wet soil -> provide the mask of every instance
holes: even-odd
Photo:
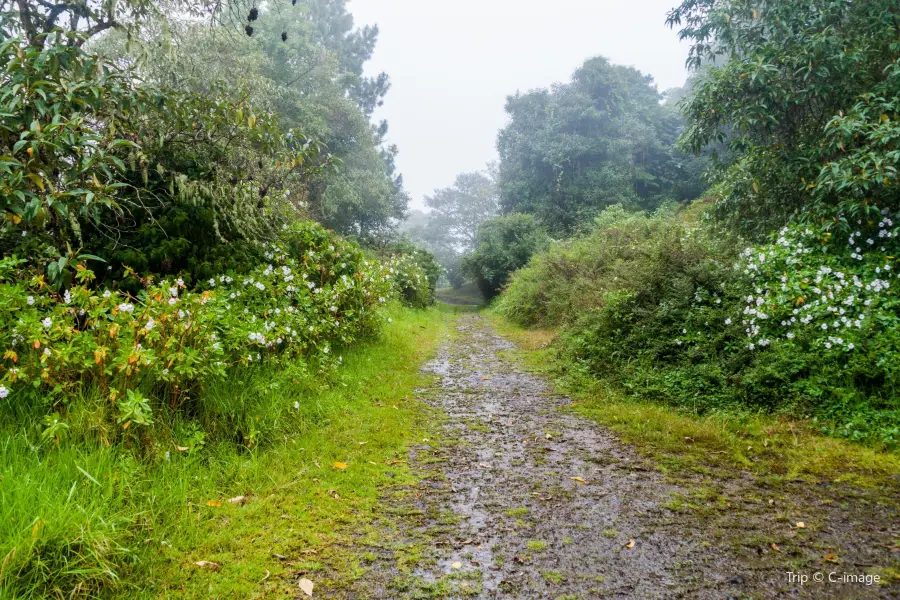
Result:
[[[410,463],[419,480],[415,487],[394,489],[384,499],[384,513],[358,545],[368,571],[339,597],[401,600],[409,598],[548,599],[629,598],[655,599],[796,598],[900,598],[900,586],[827,581],[829,577],[880,575],[883,581],[898,573],[900,514],[896,507],[856,490],[831,486],[786,485],[773,489],[740,471],[726,477],[667,478],[648,460],[595,424],[566,410],[571,401],[553,394],[548,384],[515,363],[505,352],[514,346],[494,332],[485,319],[473,313],[459,318],[457,334],[425,368],[436,376],[434,388],[420,391],[420,397],[442,415],[440,443],[422,442],[411,451]],[[814,581],[818,572],[826,581]]]

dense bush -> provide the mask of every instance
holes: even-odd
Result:
[[[107,261],[108,268],[97,276],[136,292],[140,282],[125,275],[127,268],[138,273],[180,277],[191,283],[227,270],[247,270],[262,257],[252,252],[256,242],[274,238],[282,226],[301,216],[309,177],[333,165],[322,144],[294,132],[285,132],[273,116],[258,113],[234,91],[217,86],[202,94],[141,84],[135,74],[71,45],[25,46],[15,37],[0,44],[0,78],[4,83],[0,106],[0,208],[10,217],[0,224],[0,251],[25,255],[55,247],[59,258],[66,247],[85,248]],[[67,281],[51,275],[49,283],[60,290]]]
[[[263,245],[260,251],[266,261],[245,275],[223,274],[201,283],[202,290],[190,291],[183,280],[142,279],[143,289],[136,295],[91,286],[95,274],[80,264],[75,269],[75,284],[57,294],[46,285],[39,262],[4,257],[0,263],[0,346],[3,352],[0,391],[4,411],[43,405],[50,413],[64,413],[69,400],[91,389],[110,400],[109,418],[127,427],[151,424],[156,401],[189,410],[201,387],[223,376],[230,366],[293,358],[295,363],[323,366],[337,360],[334,350],[377,328],[379,307],[393,297],[418,299],[432,294],[426,275],[413,259],[403,256],[381,262],[367,258],[360,248],[311,222],[300,221],[283,231],[278,242]],[[46,420],[45,438],[56,439],[65,431],[65,421],[56,414]]]
[[[486,221],[479,226],[476,237],[475,250],[464,258],[461,269],[476,282],[485,298],[490,299],[496,296],[507,283],[511,274],[526,264],[533,254],[546,246],[548,239],[543,229],[531,215],[519,214],[511,214]]]
[[[859,228],[843,238],[821,227],[793,226],[778,232],[769,243],[739,251],[739,241],[712,226],[698,207],[686,212],[643,216],[612,209],[601,215],[596,229],[581,239],[552,247],[514,275],[497,308],[508,318],[525,325],[562,326],[560,351],[575,373],[616,382],[637,397],[676,405],[698,412],[728,408],[745,408],[811,416],[824,432],[889,445],[900,443],[900,408],[892,391],[898,385],[897,354],[900,344],[895,259],[898,254],[896,216],[885,212],[877,222],[855,224]]]

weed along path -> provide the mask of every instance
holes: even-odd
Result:
[[[734,492],[745,497],[730,505],[731,516],[708,518],[678,508],[674,499],[691,495],[690,482],[671,483],[654,465],[592,422],[565,409],[571,401],[553,394],[545,381],[521,368],[507,353],[514,346],[494,332],[484,316],[470,313],[459,318],[455,335],[424,369],[435,375],[434,386],[418,393],[442,417],[434,440],[423,440],[410,451],[410,464],[419,481],[413,487],[398,486],[385,497],[383,517],[359,541],[366,571],[354,584],[338,593],[341,598],[508,598],[512,599],[665,598],[896,598],[897,588],[859,585],[826,587],[791,580],[786,572],[844,571],[862,573],[865,565],[883,564],[897,533],[896,513],[872,514],[872,522],[856,523],[852,510],[843,517],[838,514],[805,542],[785,542],[785,537],[804,538],[791,519],[793,507],[781,507],[785,517],[749,488]],[[821,559],[833,550],[841,556],[841,568],[824,568]],[[858,538],[858,547],[836,546],[847,536]],[[760,505],[771,518],[763,518],[747,505]]]

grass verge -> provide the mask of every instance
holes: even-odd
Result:
[[[362,568],[346,540],[376,512],[381,487],[411,478],[405,463],[407,441],[421,433],[426,413],[413,398],[413,390],[424,382],[418,369],[448,332],[454,312],[447,308],[422,311],[395,309],[380,338],[345,351],[338,373],[325,377],[284,369],[247,370],[209,389],[206,406],[252,406],[250,417],[271,426],[257,445],[228,442],[203,443],[203,436],[172,427],[194,443],[145,456],[117,445],[64,441],[57,447],[36,447],[22,424],[2,423],[0,440],[0,598],[151,598],[280,598],[297,596],[296,574],[309,578],[321,589],[342,587],[359,575]]]
[[[528,330],[512,324],[493,312],[487,314],[499,333],[517,343],[516,355],[529,369],[549,375],[557,390],[573,399],[572,409],[614,431],[622,441],[631,444],[640,452],[654,459],[662,470],[673,475],[689,472],[711,475],[716,468],[749,472],[772,483],[800,480],[810,482],[845,482],[881,490],[887,498],[896,498],[900,488],[900,453],[878,451],[853,443],[817,434],[805,421],[781,419],[755,412],[733,413],[716,413],[698,416],[663,405],[634,401],[619,389],[602,381],[589,381],[571,376],[559,361],[553,345],[555,333],[549,330]]]

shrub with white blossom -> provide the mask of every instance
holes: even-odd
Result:
[[[408,286],[423,280],[425,276],[401,258],[385,263],[366,257],[361,249],[314,223],[301,220],[284,233],[280,241],[266,244],[264,255],[268,261],[245,275],[222,274],[205,282],[200,290],[188,290],[182,280],[144,281],[145,289],[136,296],[91,287],[94,273],[80,265],[74,285],[60,294],[51,291],[41,273],[15,257],[0,258],[0,346],[2,353],[0,376],[0,398],[7,402],[41,402],[58,411],[84,385],[96,386],[117,408],[124,423],[150,424],[149,415],[140,422],[129,408],[130,390],[143,390],[169,402],[172,407],[183,406],[207,380],[222,377],[230,366],[297,357],[324,367],[337,360],[332,350],[378,328],[381,307]]]

